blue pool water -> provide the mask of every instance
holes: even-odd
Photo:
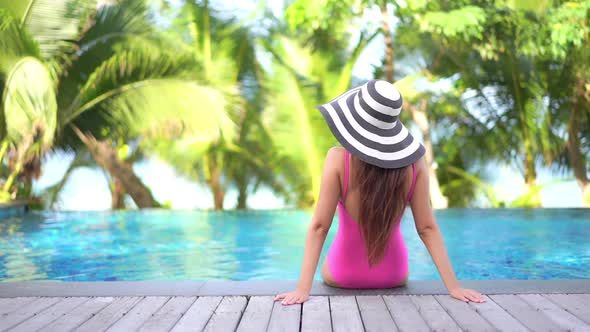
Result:
[[[309,212],[295,211],[234,212],[160,211],[139,211],[135,212],[120,212],[64,213],[54,212],[32,213],[20,218],[16,217],[6,218],[0,221],[0,281],[54,280],[69,281],[136,280],[202,280],[206,279],[231,280],[297,280],[300,267],[306,230],[310,217]],[[453,265],[459,279],[569,279],[590,278],[590,210],[576,209],[507,210],[451,209],[435,212]],[[439,278],[431,259],[416,233],[409,209],[403,217],[402,227],[410,255],[410,279],[427,280]],[[337,223],[335,219],[323,251],[323,258],[335,234]]]

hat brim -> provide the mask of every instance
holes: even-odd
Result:
[[[358,97],[359,89],[352,89],[326,104],[317,106],[333,134],[343,147],[360,159],[370,164],[384,168],[401,168],[411,165],[422,157],[426,153],[423,145],[415,139],[399,119],[392,128],[385,129],[379,128],[363,119],[358,113],[365,111],[358,109],[359,105],[354,103],[354,99]]]

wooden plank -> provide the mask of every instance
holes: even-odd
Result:
[[[199,297],[191,306],[182,317],[175,325],[172,330],[173,332],[190,331],[202,331],[210,319],[216,309],[222,300],[222,297],[217,296],[215,297],[205,296],[207,297]]]
[[[43,328],[64,315],[71,311],[76,307],[81,305],[91,299],[87,297],[68,297],[41,311],[32,317],[22,322],[11,329],[11,331],[18,332],[23,332],[36,331]]]
[[[0,327],[7,328],[13,326],[34,315],[52,305],[62,300],[62,298],[54,297],[36,297],[31,301],[23,305],[15,310],[9,310],[9,312],[5,313],[0,316]]]
[[[154,314],[140,327],[139,331],[169,331],[195,301],[197,297],[183,297],[180,296],[172,298]]]
[[[518,296],[528,303],[538,311],[543,313],[558,325],[570,331],[586,331],[590,332],[590,326],[570,313],[566,311],[548,299],[538,294],[521,294]]]
[[[114,297],[94,297],[66,313],[59,318],[43,328],[43,332],[52,331],[59,332],[66,331],[70,331],[82,324],[98,312],[110,304],[114,301]]]
[[[473,307],[474,310],[488,321],[493,326],[500,331],[506,331],[523,332],[529,330],[492,300],[488,297],[484,295],[486,302],[482,303],[476,303],[470,302],[469,305]]]
[[[582,299],[579,294],[544,294],[543,296],[549,299],[567,311],[589,324],[590,324],[590,304],[586,304]]]
[[[430,295],[423,295],[421,296],[410,296],[410,298],[414,304],[418,309],[418,311],[430,328],[435,331],[462,331],[452,317],[448,314],[434,297]]]
[[[205,327],[204,331],[235,331],[247,303],[247,298],[244,296],[228,296],[223,298],[221,302],[211,317],[211,318]]]
[[[307,301],[303,303],[302,322],[302,332],[315,332],[332,331],[329,298],[325,296],[311,296]]]
[[[331,296],[329,297],[331,312],[333,332],[348,331],[363,331],[364,329],[357,302],[354,296]]]
[[[274,332],[280,332],[299,331],[302,306],[301,304],[286,305],[282,305],[280,301],[278,301],[273,303],[273,308],[270,319],[269,324],[267,331]]]
[[[16,310],[12,312],[8,315],[4,315],[0,316],[0,326],[4,331],[24,321],[47,308],[59,302],[62,298],[50,297],[40,297]]]
[[[146,296],[129,311],[129,312],[107,329],[107,331],[124,331],[137,330],[145,321],[162,307],[170,298],[165,296]]]
[[[39,298],[37,297],[17,297],[15,298],[0,298],[0,315],[3,315],[8,313],[13,312],[25,305],[30,303]]]
[[[420,314],[417,308],[408,295],[398,295],[394,296],[390,295],[388,296],[382,296],[395,323],[400,331],[405,332],[405,331],[412,332],[423,332],[430,331],[430,329]]]
[[[464,331],[495,331],[495,329],[471,307],[468,303],[457,300],[448,295],[437,295],[434,297]]]
[[[398,330],[384,301],[381,296],[357,296],[356,298],[364,327],[367,332],[380,331],[398,331]]]
[[[237,331],[240,332],[249,332],[266,331],[269,323],[273,307],[274,297],[270,296],[251,296],[247,306],[238,326]]]
[[[491,299],[524,325],[527,328],[534,331],[563,331],[563,329],[542,313],[537,311],[526,302],[516,295],[493,295],[487,296]]]
[[[581,300],[585,302],[587,306],[590,306],[590,294],[575,294],[576,295],[578,295]],[[570,295],[574,295],[574,294],[567,294]]]
[[[77,332],[100,332],[104,331],[125,315],[138,303],[144,298],[141,297],[118,297],[103,309],[97,313],[91,318],[85,322],[76,329]]]

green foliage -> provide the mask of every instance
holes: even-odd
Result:
[[[466,6],[461,8],[446,12],[428,12],[422,17],[418,17],[417,21],[423,31],[431,32],[444,35],[449,37],[473,38],[481,39],[484,25],[486,20],[485,12],[482,8],[475,6]]]
[[[60,47],[63,42],[72,38],[78,33],[79,23],[79,18],[93,6],[94,1],[66,0],[0,0],[0,8],[7,8],[18,21],[21,28],[26,28],[39,44],[42,53],[45,58],[51,57],[59,52]]]
[[[3,102],[4,115],[7,120],[7,139],[9,143],[19,146],[25,145],[18,150],[22,153],[35,153],[40,154],[52,144],[55,132],[57,107],[50,73],[44,65],[36,59],[31,57],[24,57],[14,66],[8,75],[4,88]],[[23,162],[28,157],[21,155],[19,159]]]

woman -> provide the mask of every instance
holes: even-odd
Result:
[[[319,198],[306,238],[303,262],[297,289],[291,292],[277,295],[274,301],[281,300],[284,305],[303,303],[308,299],[323,244],[332,222],[335,210],[338,205],[339,226],[337,234],[322,265],[321,274],[326,284],[343,288],[386,288],[404,285],[408,277],[408,253],[400,229],[400,220],[407,203],[410,203],[418,233],[429,252],[451,296],[462,301],[483,302],[482,295],[476,291],[462,288],[455,276],[429,202],[429,182],[423,145],[415,140],[398,118],[402,108],[402,98],[398,90],[390,83],[380,80],[372,80],[359,87],[351,89],[328,103],[318,107],[334,135],[343,146],[330,149],[324,165]]]

